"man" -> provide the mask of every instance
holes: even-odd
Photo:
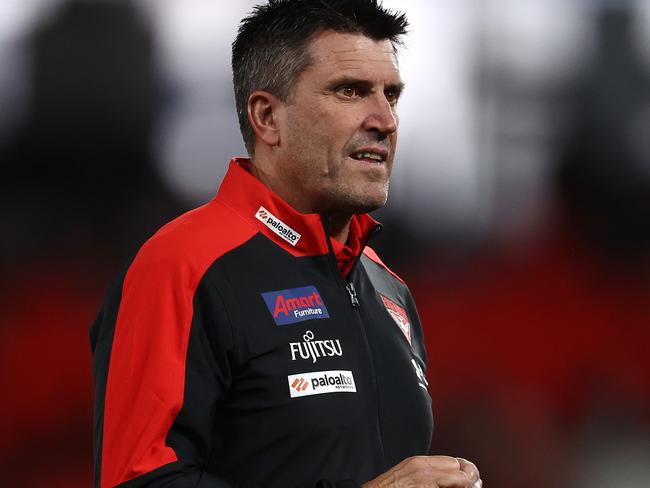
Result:
[[[397,137],[396,107],[402,87],[394,48],[407,26],[406,17],[386,11],[374,0],[272,0],[243,21],[233,47],[233,73],[240,124],[250,159],[233,159],[216,199],[168,224],[143,246],[123,279],[110,294],[91,332],[97,393],[95,427],[96,486],[226,487],[231,486],[371,487],[382,486],[481,487],[476,466],[462,459],[428,455],[433,423],[425,376],[426,358],[418,316],[409,291],[366,244],[381,227],[366,213],[385,204]]]

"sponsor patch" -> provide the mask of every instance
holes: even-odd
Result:
[[[295,246],[301,238],[301,235],[278,218],[262,206],[256,211],[255,217],[263,223],[276,234],[292,245]]]
[[[341,344],[339,339],[314,340],[315,336],[311,330],[307,330],[303,337],[304,342],[293,342],[289,344],[290,354],[293,362],[300,359],[307,360],[311,359],[312,363],[316,363],[319,358],[339,356],[340,358],[343,354]]]
[[[327,393],[344,392],[356,392],[356,387],[353,376],[351,371],[334,370],[332,371],[324,371],[294,374],[288,376],[288,385],[291,398],[321,394]]]
[[[383,303],[387,311],[403,333],[407,339],[410,345],[412,345],[411,330],[411,324],[406,310],[396,303],[388,298],[380,294]]]
[[[316,287],[311,286],[262,293],[262,296],[277,326],[278,325],[286,325],[308,320],[329,318],[328,311]]]

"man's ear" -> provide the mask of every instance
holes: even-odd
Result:
[[[248,117],[255,134],[256,140],[261,141],[270,146],[277,146],[280,142],[280,138],[278,110],[281,107],[282,103],[278,98],[266,91],[259,90],[254,92],[249,96],[247,105],[248,113]]]

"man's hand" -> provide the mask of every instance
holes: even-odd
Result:
[[[482,488],[482,483],[479,472],[474,464],[464,459],[445,456],[416,456],[406,459],[378,477],[364,484],[362,488],[457,488]]]

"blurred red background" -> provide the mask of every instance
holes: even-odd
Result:
[[[638,33],[650,24],[640,2],[596,3],[575,14],[575,28],[589,24],[588,42],[576,42],[575,63],[546,78],[528,77],[535,66],[546,73],[549,65],[529,60],[518,66],[502,47],[524,35],[516,27],[507,39],[492,37],[499,26],[489,12],[501,7],[515,27],[543,11],[540,2],[491,1],[462,7],[406,3],[404,9],[445,19],[468,16],[466,36],[478,43],[472,50],[447,53],[449,60],[468,55],[467,100],[473,101],[471,134],[449,144],[474,144],[473,156],[466,160],[451,149],[440,148],[441,161],[432,149],[412,141],[400,147],[396,164],[444,182],[463,161],[476,172],[466,206],[454,199],[464,190],[415,189],[419,173],[397,174],[389,206],[377,214],[387,227],[375,245],[386,262],[411,286],[424,324],[429,354],[428,376],[436,423],[432,450],[475,460],[488,487],[647,487],[650,474],[650,87],[647,74],[650,51]],[[92,376],[88,331],[110,281],[155,228],[208,197],[193,185],[205,179],[201,151],[213,162],[208,185],[215,191],[231,155],[193,137],[236,133],[228,68],[222,63],[214,72],[173,77],[162,53],[188,42],[182,35],[164,37],[172,29],[150,2],[47,2],[20,17],[18,3],[0,15],[14,30],[0,38],[0,101],[8,108],[0,113],[0,208],[2,220],[0,270],[0,386],[5,393],[0,420],[0,455],[4,486],[82,487],[92,484]],[[204,100],[192,90],[217,94],[209,101],[232,127],[223,128],[213,119],[190,137],[183,131],[200,123],[188,116]],[[437,133],[436,122],[408,110],[408,101],[401,119],[414,118],[418,128]],[[242,2],[227,13],[232,30],[252,2]],[[550,19],[565,13],[556,2],[547,8]],[[173,11],[211,8],[197,1]],[[169,150],[168,140],[191,139]],[[422,56],[422,47],[415,42],[409,49]],[[526,165],[532,154],[540,166]],[[174,157],[184,162],[175,170]]]

